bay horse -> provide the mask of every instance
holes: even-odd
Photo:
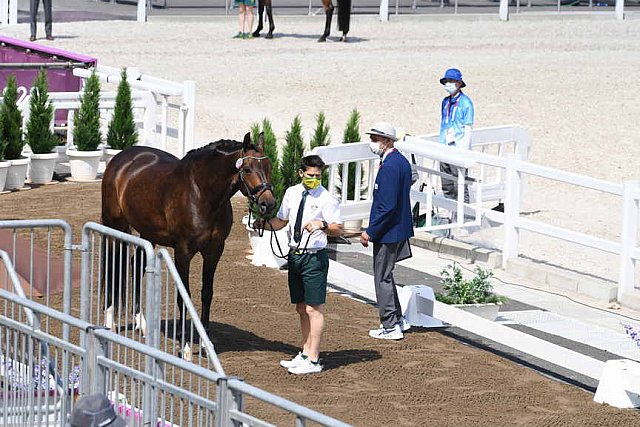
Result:
[[[343,34],[339,40],[343,42],[347,42],[347,34],[349,30],[351,10],[351,0],[337,0],[338,10],[338,28]],[[258,14],[259,16],[257,29],[253,32],[253,37],[260,37],[260,33],[263,28],[263,15],[265,8],[269,22],[269,30],[265,38],[272,39],[275,27],[272,14],[272,0],[259,0]],[[322,0],[322,4],[326,15],[325,29],[323,34],[318,40],[318,42],[325,42],[330,33],[330,29],[334,8],[332,0]]]
[[[233,218],[230,198],[239,190],[265,215],[270,214],[276,204],[271,183],[271,162],[264,152],[264,135],[260,134],[257,145],[253,145],[248,132],[243,141],[221,140],[190,151],[181,159],[161,150],[149,147],[135,146],[122,151],[110,161],[104,173],[102,183],[102,224],[114,229],[130,233],[132,228],[152,244],[174,248],[175,267],[189,295],[189,271],[192,258],[199,252],[203,257],[202,280],[202,324],[208,327],[215,271],[231,229]],[[103,269],[106,265],[104,281],[107,292],[106,307],[111,310],[120,303],[119,276],[126,274],[126,263],[121,263],[121,270],[112,268],[120,254],[115,251],[108,257],[103,255]],[[134,277],[134,312],[136,316],[136,326],[146,335],[144,319],[140,314],[140,284],[142,273]],[[134,259],[137,272],[144,272],[145,256],[139,248]],[[183,302],[178,293],[178,304],[183,322]]]

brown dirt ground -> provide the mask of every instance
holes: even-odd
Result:
[[[326,310],[327,326],[321,356],[327,369],[319,374],[300,377],[289,375],[277,362],[295,351],[298,340],[297,316],[288,301],[286,275],[279,271],[252,266],[246,258],[248,239],[239,220],[247,204],[243,199],[234,199],[235,222],[215,278],[212,338],[227,374],[242,377],[249,383],[357,426],[417,425],[450,426],[640,426],[640,414],[635,411],[625,411],[594,403],[591,394],[573,386],[558,382],[489,352],[465,345],[436,331],[421,330],[410,333],[401,342],[380,342],[368,338],[367,331],[378,323],[376,308],[330,293]],[[62,218],[74,228],[74,241],[78,244],[82,223],[99,220],[100,200],[100,184],[63,183],[0,196],[0,219]],[[254,414],[279,425],[293,423],[293,418],[259,403],[247,401]],[[199,309],[200,260],[196,259],[192,266],[193,299]]]

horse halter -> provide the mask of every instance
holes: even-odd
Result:
[[[239,158],[236,162],[236,166],[239,170],[240,179],[249,195],[248,197],[251,203],[257,204],[260,196],[264,191],[271,191],[273,194],[273,185],[267,182],[263,171],[259,171],[258,174],[262,182],[253,188],[251,190],[244,179],[245,173],[242,168],[245,159],[251,159],[259,161],[269,158],[266,156],[259,157],[253,156],[244,156]]]

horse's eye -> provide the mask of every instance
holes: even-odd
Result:
[[[243,168],[243,173],[248,174],[252,172],[250,168],[246,167]]]

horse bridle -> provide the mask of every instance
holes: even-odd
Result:
[[[239,159],[239,173],[240,179],[249,195],[248,197],[251,203],[256,204],[258,203],[258,200],[262,193],[266,191],[271,191],[273,194],[273,185],[267,182],[263,171],[260,171],[258,174],[262,182],[256,186],[252,189],[250,189],[246,182],[244,177],[245,173],[243,169],[242,170],[242,165],[246,159],[253,159],[259,161],[269,158],[266,156],[259,157],[255,156],[244,156]]]

